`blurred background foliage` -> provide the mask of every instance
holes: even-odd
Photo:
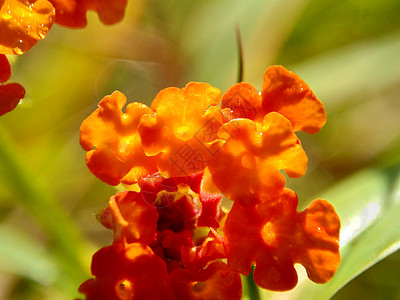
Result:
[[[237,45],[234,28],[236,23],[241,29],[244,53],[244,79],[260,89],[264,70],[271,64],[281,64],[300,75],[324,103],[328,114],[328,122],[318,135],[299,134],[309,158],[308,173],[302,178],[287,182],[298,193],[302,210],[312,199],[324,197],[334,204],[342,220],[342,263],[334,279],[326,285],[318,286],[301,277],[298,288],[288,293],[259,292],[262,299],[375,299],[400,299],[400,199],[400,2],[396,0],[350,0],[346,1],[290,0],[200,0],[196,1],[182,0],[161,1],[151,0],[129,0],[125,19],[117,25],[107,26],[100,23],[94,13],[88,13],[89,25],[83,30],[73,30],[54,26],[47,37],[24,55],[10,58],[12,65],[12,81],[21,83],[27,90],[26,97],[15,111],[1,117],[0,122],[0,299],[71,299],[79,296],[76,287],[89,276],[91,255],[99,248],[111,243],[112,235],[96,221],[96,214],[106,203],[115,190],[94,177],[87,168],[78,140],[80,123],[91,113],[102,98],[117,89],[126,94],[130,102],[139,101],[149,104],[160,89],[170,86],[183,87],[188,81],[205,81],[225,91],[237,78]]]

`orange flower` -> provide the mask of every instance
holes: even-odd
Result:
[[[0,116],[11,111],[15,109],[21,99],[24,98],[25,93],[25,89],[20,85],[16,83],[2,84],[10,79],[11,75],[11,68],[6,56],[0,53]]]
[[[171,281],[177,300],[199,300],[203,299],[214,300],[220,299],[225,300],[237,300],[241,299],[242,293],[241,279],[239,274],[231,270],[222,262],[214,262],[206,268],[201,270],[197,273],[193,273],[185,269],[175,269],[170,275]]]
[[[248,118],[257,121],[262,121],[265,115],[271,112],[277,112],[291,121],[294,131],[303,131],[313,134],[318,132],[326,122],[326,114],[322,104],[309,87],[299,76],[281,66],[271,66],[264,73],[261,96],[257,91],[255,87],[248,83],[239,83],[233,86],[223,95],[221,108],[230,108],[237,118]]]
[[[316,200],[305,210],[301,212],[296,212],[298,201],[296,193],[286,188],[281,195],[276,195],[267,200],[255,202],[247,207],[235,202],[227,218],[224,229],[224,233],[228,254],[228,266],[247,276],[251,271],[251,265],[255,264],[254,279],[256,284],[262,288],[279,291],[292,289],[297,283],[297,275],[293,265],[298,262],[304,266],[310,279],[317,283],[324,283],[332,278],[340,262],[339,247],[339,239],[340,221],[333,207],[329,202],[320,199]]]
[[[149,247],[139,243],[134,243],[127,245],[121,243],[117,243],[101,249],[92,257],[92,274],[97,278],[88,280],[80,286],[79,291],[85,295],[87,300],[119,300],[128,299],[132,300],[139,299],[163,299],[170,300],[175,299],[171,287],[164,261],[153,253]]]
[[[93,10],[97,12],[102,23],[109,25],[119,22],[124,16],[127,0],[49,0],[54,6],[56,10],[56,23],[67,27],[76,28],[81,28],[85,27],[87,23],[86,14],[88,10]]]
[[[109,205],[108,209],[111,211],[113,219],[112,223],[113,227],[112,228],[114,232],[114,242],[126,242],[130,243],[137,242],[148,245],[155,239],[157,228],[157,224],[158,216],[157,209],[154,205],[150,205],[145,200],[142,193],[130,192],[125,191],[111,197],[109,201]]]
[[[31,0],[27,1],[17,0],[0,0],[0,54],[21,54],[29,50],[39,39],[43,39],[47,34],[52,26],[54,21],[55,11],[51,3],[45,0]]]
[[[205,83],[190,82],[183,89],[173,88],[167,88],[158,93],[154,100],[151,107],[156,114],[148,114],[143,117],[139,125],[139,131],[142,137],[143,146],[146,154],[150,156],[159,154],[161,155],[157,163],[160,172],[165,177],[185,176],[203,171],[209,160],[213,159],[218,149],[214,148],[212,143],[217,137],[217,132],[223,121],[223,117],[221,109],[216,106],[220,101],[221,95],[221,91]]]
[[[225,196],[232,200],[248,203],[262,195],[281,190],[285,183],[285,177],[279,170],[285,170],[289,177],[298,177],[305,174],[307,163],[307,157],[298,138],[294,133],[290,122],[283,116],[275,112],[270,112],[264,118],[261,124],[248,119],[235,119],[223,125],[220,129],[218,134],[225,142],[215,159],[210,162],[208,167],[212,175],[212,179],[215,184]]]
[[[198,272],[203,269],[209,264],[219,259],[225,259],[226,255],[225,246],[223,238],[218,232],[211,228],[208,234],[205,238],[199,240],[196,246],[192,247],[185,246],[181,247],[181,257],[183,266],[192,272]]]
[[[137,129],[140,120],[143,115],[153,113],[150,108],[143,104],[135,102],[128,105],[124,114],[121,110],[126,102],[126,97],[121,93],[117,91],[111,95],[104,98],[99,104],[99,108],[88,117],[82,124],[80,130],[80,142],[83,149],[87,151],[86,156],[86,161],[88,166],[92,173],[103,181],[111,185],[117,185],[121,182],[127,184],[133,184],[142,178],[157,171],[156,164],[157,157],[150,157],[145,155],[143,151],[141,139]]]

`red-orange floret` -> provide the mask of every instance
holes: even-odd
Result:
[[[148,203],[155,203],[157,198],[157,194],[162,191],[173,192],[177,192],[179,189],[179,184],[184,184],[190,187],[190,188],[194,193],[199,194],[200,192],[200,186],[202,178],[203,173],[197,173],[189,176],[179,177],[163,178],[160,173],[155,173],[150,176],[142,178],[138,182],[141,192]]]
[[[304,131],[311,134],[317,133],[326,122],[326,114],[323,105],[310,88],[299,76],[281,66],[271,66],[264,73],[262,89],[261,93],[258,93],[255,87],[248,83],[242,82],[234,85],[223,95],[221,108],[229,108],[235,117],[240,118],[246,118],[257,121],[262,121],[265,115],[271,112],[277,112],[291,121],[294,131]]]
[[[210,162],[208,167],[212,175],[212,179],[215,184],[225,196],[232,200],[244,203],[250,203],[262,195],[281,190],[285,183],[285,176],[279,171],[284,169],[289,177],[298,177],[304,175],[308,160],[299,140],[294,133],[290,122],[285,117],[275,112],[266,115],[261,124],[248,119],[235,119],[223,125],[219,131],[219,137],[225,142],[215,159]]]
[[[193,247],[183,246],[181,249],[181,258],[183,266],[192,272],[198,272],[204,268],[210,263],[219,259],[225,259],[226,255],[225,246],[223,238],[216,230],[211,228],[207,236],[197,241],[197,245]]]
[[[217,194],[209,193],[201,191],[199,195],[199,199],[201,203],[201,208],[197,223],[197,227],[205,226],[214,228],[218,228],[220,226],[219,222],[224,215],[220,205],[222,198],[222,194]]]
[[[126,102],[126,97],[121,93],[117,91],[111,95],[104,98],[98,105],[99,108],[90,115],[82,124],[80,130],[80,144],[86,152],[86,161],[88,166],[92,173],[103,181],[111,185],[117,185],[121,182],[127,184],[133,184],[139,181],[139,179],[157,172],[156,162],[158,157],[146,156],[143,151],[141,139],[137,129],[139,122],[143,115],[149,114],[153,113],[150,108],[143,104],[135,102],[128,105],[124,114],[121,110]]]
[[[298,279],[294,264],[299,263],[304,266],[310,279],[317,283],[324,283],[331,279],[340,263],[339,246],[339,240],[340,220],[333,207],[329,202],[320,199],[313,201],[307,209],[301,212],[296,211],[298,200],[296,194],[288,189],[284,189],[281,195],[275,195],[267,199],[262,199],[247,206],[243,206],[239,203],[234,203],[225,223],[224,233],[227,250],[228,266],[235,270],[247,276],[251,271],[251,266],[255,264],[254,278],[256,285],[269,290],[284,291],[294,288]]]
[[[310,88],[298,75],[288,70],[281,66],[271,66],[264,73],[262,89],[262,106],[264,113],[275,111],[281,114],[290,120],[295,131],[303,131],[312,134],[317,133],[326,122],[326,113],[323,105]]]
[[[194,273],[185,269],[175,269],[170,275],[171,281],[177,300],[201,300],[205,299],[210,300],[237,300],[241,299],[242,291],[241,279],[239,274],[231,270],[222,262],[218,261],[211,264],[206,268]]]
[[[76,28],[84,28],[87,24],[86,14],[88,10],[93,10],[97,12],[102,23],[109,25],[119,22],[124,17],[127,0],[49,0],[54,6],[56,10],[56,23],[67,27]]]
[[[261,97],[259,93],[254,86],[249,83],[241,82],[236,84],[229,88],[227,92],[223,95],[221,104],[221,108],[226,109],[226,108],[230,109],[232,113],[235,118],[248,118],[254,121],[261,108]]]
[[[55,12],[54,8],[50,2],[45,0],[31,0],[27,1],[19,0],[2,0],[0,3],[0,54],[22,54],[34,46],[39,39],[43,39],[47,34],[52,26],[54,21]]]
[[[129,191],[121,192],[111,197],[109,201],[109,208],[112,212],[113,220],[114,242],[126,242],[130,243],[137,242],[147,245],[154,241],[157,229],[158,214],[157,209],[154,205],[149,204],[145,199],[141,193]]]
[[[162,299],[171,300],[175,299],[171,287],[164,261],[153,253],[149,247],[139,243],[134,243],[127,245],[121,243],[117,243],[101,249],[92,257],[92,273],[96,278],[88,280],[80,286],[79,291],[85,295],[87,300],[123,300]]]
[[[157,163],[160,173],[165,177],[169,177],[186,176],[203,171],[209,160],[213,159],[216,153],[219,149],[214,147],[213,141],[217,140],[217,133],[224,120],[222,110],[216,106],[220,101],[221,97],[221,91],[206,83],[190,82],[182,89],[170,87],[160,91],[153,101],[151,107],[155,114],[148,114],[142,118],[139,127],[143,145],[146,154],[151,156],[160,154],[161,155]]]
[[[0,53],[0,116],[5,114],[15,109],[21,99],[24,98],[25,90],[20,84],[14,83],[2,84],[7,81],[8,81],[11,76],[11,68],[6,56]]]

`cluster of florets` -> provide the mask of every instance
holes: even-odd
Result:
[[[242,295],[241,275],[249,275],[254,265],[254,281],[259,287],[277,291],[289,290],[296,286],[298,279],[294,264],[298,263],[304,266],[310,279],[317,283],[324,283],[331,279],[339,264],[339,237],[340,221],[332,205],[323,199],[314,200],[305,211],[297,212],[298,199],[296,194],[285,186],[286,179],[281,170],[291,177],[301,177],[306,171],[307,157],[294,131],[303,131],[314,134],[327,122],[324,107],[308,86],[295,74],[280,66],[272,66],[265,71],[261,94],[249,83],[236,83],[223,96],[220,90],[205,83],[191,82],[181,89],[169,88],[162,90],[153,101],[151,107],[135,102],[128,104],[125,113],[121,111],[126,102],[125,96],[117,91],[100,101],[99,106],[81,125],[80,143],[86,151],[86,162],[92,173],[107,184],[123,186],[126,190],[111,197],[107,207],[100,212],[99,221],[114,232],[113,245],[102,248],[92,258],[92,274],[96,277],[83,283],[79,290],[89,299],[240,299]]]

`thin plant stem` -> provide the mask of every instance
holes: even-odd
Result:
[[[243,76],[244,78],[243,71],[243,49],[241,36],[240,29],[238,24],[236,24],[235,28],[237,44],[238,44],[238,74],[237,81],[238,83],[243,81]]]

